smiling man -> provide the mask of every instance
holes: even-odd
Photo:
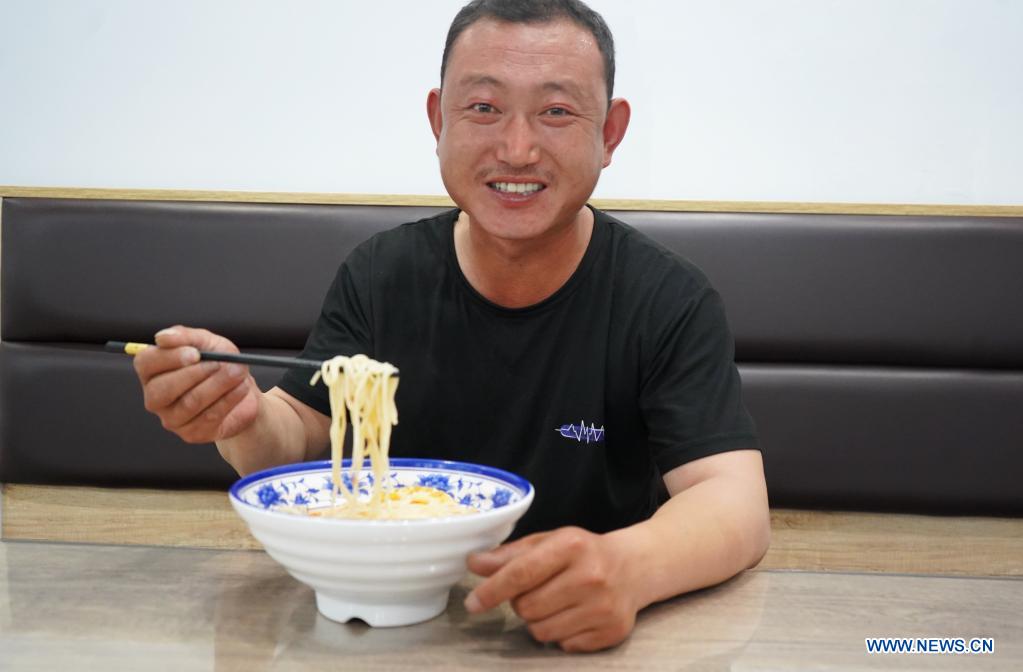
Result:
[[[656,601],[722,581],[757,563],[768,547],[769,519],[762,461],[733,360],[733,346],[720,298],[698,268],[586,203],[629,126],[630,108],[625,100],[613,98],[614,52],[610,33],[600,16],[576,0],[475,0],[460,11],[450,28],[442,64],[441,88],[430,91],[426,102],[444,185],[459,208],[376,236],[357,248],[341,266],[302,356],[313,359],[360,353],[395,364],[403,372],[397,398],[402,420],[394,432],[390,453],[483,462],[522,474],[537,486],[534,503],[516,530],[517,540],[469,559],[469,569],[485,578],[465,600],[474,614],[508,601],[540,642],[554,642],[567,650],[594,650],[618,644],[632,631],[638,610]],[[239,473],[320,456],[328,445],[329,406],[324,388],[309,386],[306,373],[288,372],[278,387],[261,394],[245,368],[198,361],[197,349],[237,350],[228,340],[205,331],[178,326],[164,331],[135,360],[148,408],[186,441],[214,442]]]

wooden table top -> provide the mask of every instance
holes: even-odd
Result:
[[[1023,579],[1005,579],[752,570],[720,586],[649,607],[640,614],[635,632],[622,646],[598,654],[571,655],[533,641],[519,619],[508,609],[470,617],[460,605],[475,579],[469,578],[454,589],[446,613],[426,623],[402,628],[372,629],[360,623],[338,624],[317,614],[312,590],[293,579],[263,552],[0,541],[0,671],[72,669],[145,670],[492,670],[613,670],[944,669],[1023,670]],[[994,638],[994,653],[978,655],[924,654],[868,654],[866,637]]]

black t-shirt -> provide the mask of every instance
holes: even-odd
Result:
[[[535,500],[515,531],[515,536],[572,524],[600,533],[647,519],[664,499],[663,473],[695,459],[730,450],[758,447],[752,421],[741,401],[740,380],[734,364],[733,343],[720,297],[695,266],[616,219],[596,210],[592,238],[576,271],[559,290],[539,304],[514,310],[496,305],[475,291],[460,271],[455,252],[453,231],[457,209],[376,235],[358,247],[340,267],[302,356],[317,360],[362,353],[400,368],[397,396],[398,420],[389,454],[467,461],[500,467],[529,479],[536,489]],[[330,414],[324,385],[310,386],[308,372],[287,371],[279,386],[324,415]]]

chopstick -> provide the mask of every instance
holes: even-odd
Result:
[[[205,351],[199,351],[200,360],[229,362],[283,368],[294,368],[316,370],[321,368],[322,362],[313,360],[276,356],[238,353],[229,353]],[[106,351],[128,354],[133,356],[143,349],[150,347],[150,344],[129,342],[109,341],[104,345]]]

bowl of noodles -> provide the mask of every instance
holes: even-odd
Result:
[[[314,589],[318,611],[328,618],[342,622],[357,618],[373,626],[400,626],[425,621],[444,611],[451,588],[465,575],[467,554],[492,548],[507,538],[534,498],[531,483],[507,471],[478,464],[428,459],[388,457],[391,427],[398,423],[394,399],[398,372],[393,366],[359,355],[326,360],[310,381],[328,386],[331,411],[331,459],[280,466],[247,475],[234,484],[228,495],[232,505],[268,553],[294,577]],[[341,454],[349,424],[352,431],[352,456],[343,460]]]
[[[445,610],[450,589],[465,576],[467,554],[494,547],[506,538],[531,502],[534,488],[523,478],[488,466],[428,459],[391,459],[383,484],[371,474],[364,474],[356,490],[363,505],[382,484],[385,499],[376,517],[363,510],[346,511],[345,497],[338,498],[330,460],[287,465],[255,473],[241,479],[230,489],[230,502],[265,550],[293,576],[315,590],[318,610],[327,618],[342,622],[357,618],[373,626],[399,626],[429,620]],[[346,459],[341,469],[342,487],[352,482],[351,464]]]

